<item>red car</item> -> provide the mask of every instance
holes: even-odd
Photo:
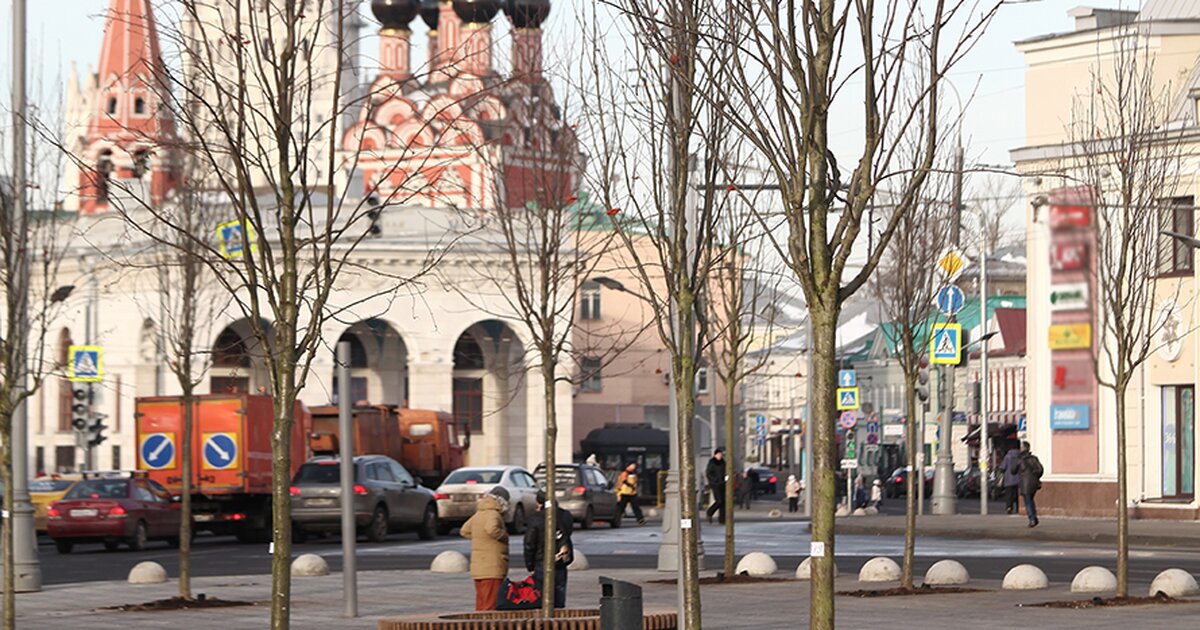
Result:
[[[133,550],[142,550],[150,539],[166,540],[171,546],[177,546],[180,521],[180,506],[168,491],[155,481],[144,478],[93,478],[77,482],[62,499],[52,504],[48,511],[48,532],[60,553],[70,553],[75,544],[99,542],[109,551],[116,550],[120,543],[125,543]]]

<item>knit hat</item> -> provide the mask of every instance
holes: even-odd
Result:
[[[503,487],[498,485],[492,487],[487,494],[500,499],[506,502],[510,501],[510,493]]]

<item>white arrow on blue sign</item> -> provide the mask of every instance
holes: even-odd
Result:
[[[962,290],[958,287],[954,285],[948,285],[939,290],[936,297],[936,303],[939,311],[948,316],[953,316],[960,312],[963,308],[965,304],[965,296]]]
[[[146,468],[156,470],[173,467],[175,452],[175,446],[173,437],[164,433],[153,433],[142,438],[140,453],[142,461]]]
[[[845,369],[843,370],[839,370],[838,375],[838,387],[842,388],[855,387],[856,385],[856,372],[851,369]]]
[[[231,467],[236,461],[238,448],[236,442],[230,434],[224,433],[216,433],[206,437],[203,447],[203,456],[207,468],[219,470]]]

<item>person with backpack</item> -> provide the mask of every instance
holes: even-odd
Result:
[[[639,525],[645,525],[645,519],[638,502],[638,483],[637,466],[636,462],[630,462],[618,477],[615,491],[618,501],[615,518],[618,519],[623,518],[627,506],[631,507]]]
[[[798,512],[799,497],[802,489],[800,484],[795,475],[789,475],[785,488],[785,493],[788,500],[788,512],[793,513]]]
[[[1044,471],[1039,459],[1031,453],[1030,446],[1027,441],[1023,441],[1018,466],[1020,492],[1023,497],[1029,522],[1028,527],[1036,527],[1039,523],[1037,515],[1036,504],[1034,499],[1037,491],[1041,486],[1040,480]]]
[[[566,602],[568,567],[574,560],[572,535],[573,519],[569,512],[556,504],[556,521],[555,525],[556,551],[554,568],[554,608],[566,608]],[[545,510],[546,496],[545,490],[538,490],[536,497],[536,512],[529,521],[524,539],[524,558],[526,567],[534,576],[534,581],[546,597],[542,588],[543,580],[544,539],[546,528]]]
[[[1002,473],[1003,494],[1006,504],[1006,513],[1011,515],[1017,513],[1018,497],[1018,491],[1020,483],[1020,477],[1018,469],[1020,458],[1020,451],[1016,448],[1011,448],[1005,455],[1000,465]]]
[[[507,509],[510,498],[508,491],[503,486],[495,486],[479,499],[475,513],[460,529],[461,536],[471,540],[470,573],[475,585],[476,597],[476,610],[481,611],[495,610],[500,587],[508,572],[509,557],[508,546],[509,539],[503,516]]]

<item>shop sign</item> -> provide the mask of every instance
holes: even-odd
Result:
[[[1082,310],[1089,307],[1088,282],[1077,282],[1053,285],[1049,297],[1051,311],[1063,311]]]
[[[1048,345],[1051,350],[1085,349],[1090,347],[1091,341],[1091,323],[1085,323],[1058,324],[1050,326],[1049,331]]]
[[[1060,404],[1050,406],[1050,429],[1055,430],[1087,430],[1090,425],[1090,407],[1085,404]]]
[[[1056,243],[1051,245],[1051,258],[1050,263],[1051,269],[1057,271],[1071,271],[1085,268],[1087,257],[1087,243]]]
[[[1075,227],[1087,227],[1090,223],[1090,208],[1086,206],[1066,206],[1054,205],[1050,207],[1049,216],[1049,225],[1052,230]]]

